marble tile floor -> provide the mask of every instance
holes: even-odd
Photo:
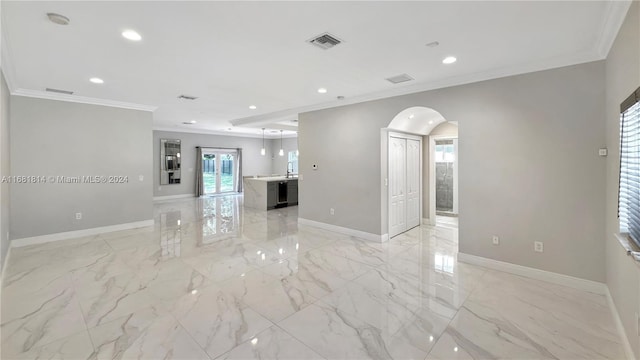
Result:
[[[244,209],[240,195],[156,203],[154,207],[155,226],[13,249],[4,278],[0,316],[1,359],[419,359],[624,359],[623,350],[604,296],[457,262],[457,230],[455,226],[418,227],[381,244],[297,224],[297,207],[266,211]]]

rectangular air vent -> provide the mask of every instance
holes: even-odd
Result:
[[[71,95],[73,94],[73,91],[61,90],[60,89],[46,88],[45,90],[48,92],[52,92],[57,93]]]
[[[323,34],[315,37],[307,41],[310,43],[322,49],[326,50],[331,48],[343,42],[334,36],[328,33]]]
[[[182,94],[184,95],[180,95],[179,94],[178,99],[187,100],[196,100],[198,97],[186,95]]]
[[[385,79],[388,81],[394,84],[410,81],[415,79],[406,74],[402,74],[400,75],[395,76]]]

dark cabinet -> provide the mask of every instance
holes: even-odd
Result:
[[[278,182],[268,182],[267,185],[267,209],[272,209],[276,207],[278,203]]]
[[[287,203],[289,206],[298,204],[298,180],[289,180],[287,184],[287,192],[288,194]]]
[[[267,209],[272,209],[282,207],[298,205],[298,179],[292,180],[288,179],[283,181],[271,181],[267,183]]]

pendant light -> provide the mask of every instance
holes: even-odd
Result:
[[[264,131],[265,133],[265,128],[262,128],[262,135],[263,145],[261,151],[261,155],[264,156],[266,155],[265,142]]]
[[[279,156],[284,156],[283,143],[283,130],[281,130],[281,146],[279,152]]]

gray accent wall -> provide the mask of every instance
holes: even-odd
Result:
[[[11,188],[11,238],[15,239],[143,221],[152,219],[152,135],[152,113],[148,112],[102,106],[16,96],[11,96],[11,150],[10,157],[12,176],[128,176],[128,183],[96,183],[57,183],[13,184]],[[76,212],[82,212],[82,220],[76,220]]]
[[[400,111],[413,106],[427,106],[441,113],[446,120],[458,122],[460,169],[459,178],[460,252],[601,282],[605,280],[604,250],[605,159],[598,156],[598,148],[605,145],[604,112],[604,62],[600,61],[538,72],[299,114],[300,164],[304,180],[299,182],[300,196],[299,217],[374,234],[387,234],[387,192],[384,186],[386,167],[381,166],[384,143],[381,132]],[[533,241],[544,241],[545,253],[533,252]],[[491,235],[501,236],[501,246],[492,246]],[[335,208],[335,217],[328,214],[331,207]],[[312,170],[312,164],[318,164],[318,170]]]
[[[1,83],[0,92],[1,99],[0,108],[0,176],[10,176],[10,139],[9,135],[10,109],[10,93],[4,75],[0,72]],[[0,269],[2,269],[10,244],[10,239],[9,237],[10,229],[9,225],[10,221],[10,184],[6,182],[0,183]]]
[[[620,127],[619,118],[621,102],[640,86],[640,5],[637,1],[632,4],[625,20],[610,51],[606,61],[606,143],[609,153],[606,159],[606,232],[603,238],[606,245],[606,282],[619,314],[630,344],[635,354],[635,358],[640,359],[640,338],[636,333],[637,320],[635,315],[640,313],[640,264],[634,262],[626,254],[614,235],[619,229],[619,224],[617,216],[617,205],[619,170],[619,135]]]
[[[242,154],[243,176],[270,175],[272,171],[273,140],[266,140],[265,145],[267,152],[265,156],[259,155],[262,147],[262,138],[253,138],[191,133],[177,132],[171,132],[155,130],[153,134],[153,193],[154,197],[185,195],[195,195],[195,176],[196,146],[234,148],[242,148]],[[181,184],[160,185],[160,139],[181,139]],[[275,154],[277,158],[278,147]]]

